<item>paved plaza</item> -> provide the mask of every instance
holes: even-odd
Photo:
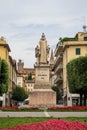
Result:
[[[4,112],[0,111],[0,117],[54,117],[58,118],[63,117],[87,117],[87,112],[46,112],[48,111],[40,112]]]

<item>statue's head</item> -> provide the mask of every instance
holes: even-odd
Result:
[[[46,34],[42,33],[41,40],[45,40],[46,38],[45,39],[45,35]]]

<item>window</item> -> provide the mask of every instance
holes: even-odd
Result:
[[[76,55],[80,55],[80,48],[76,48]]]
[[[84,37],[84,41],[87,41],[87,37]]]

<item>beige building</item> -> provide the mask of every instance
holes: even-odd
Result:
[[[17,77],[17,85],[21,87],[25,86],[24,85],[24,80],[23,76],[19,75]]]
[[[25,81],[26,85],[26,89],[28,93],[34,90],[35,79],[34,81],[34,79],[32,80],[27,80]]]
[[[24,68],[24,62],[21,60],[19,60],[17,65],[18,67],[18,71],[19,75],[23,76],[25,79],[28,79],[29,74],[31,73],[32,77],[33,80],[35,77],[35,69],[33,68]]]
[[[11,101],[12,93],[13,89],[16,87],[17,83],[17,73],[16,60],[12,59],[11,55],[10,57],[9,55],[9,82],[8,95],[7,93],[8,98],[6,99],[8,99],[7,104],[8,106],[11,105]]]
[[[21,61],[23,60],[19,60],[18,63],[18,72],[17,81],[17,85],[21,86],[22,87],[28,92],[32,91],[34,87],[35,79],[34,81],[35,77],[35,69],[33,68],[24,68],[24,62]]]
[[[55,52],[55,56],[56,56],[54,68],[55,68],[55,73],[57,76],[56,80],[55,78],[55,83],[57,84],[59,88],[63,88],[63,95],[64,103],[66,103],[66,105],[71,106],[76,104],[77,101],[79,104],[79,95],[77,94],[72,94],[69,92],[67,79],[66,66],[68,62],[72,60],[81,56],[87,56],[87,33],[81,32],[80,32],[73,38],[66,38],[61,41],[63,42],[59,42],[56,47]]]
[[[54,82],[59,88],[59,90],[61,94],[61,100],[63,100],[62,95],[63,97],[63,43],[62,42],[58,42],[58,45],[57,43],[56,48],[54,52],[55,57],[54,68],[55,79]],[[58,102],[59,104],[59,101]]]

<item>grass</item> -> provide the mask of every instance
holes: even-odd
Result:
[[[70,121],[78,121],[83,122],[87,122],[87,117],[68,117],[64,118],[60,118],[62,119]]]
[[[47,120],[51,119],[52,118],[48,118],[38,117],[40,118],[36,117],[28,117],[30,118],[26,117],[16,117],[18,118],[14,117],[0,117],[0,129],[3,128],[13,127],[19,125],[27,123],[33,123]]]
[[[20,118],[16,117],[18,118],[14,117],[0,117],[0,129],[3,128],[13,127],[19,125],[27,123],[34,123],[44,121],[51,119],[54,119],[52,117],[48,118],[50,117],[18,117]],[[71,121],[77,121],[77,120],[81,122],[87,122],[87,117],[69,117],[65,118],[57,118],[60,119]]]

